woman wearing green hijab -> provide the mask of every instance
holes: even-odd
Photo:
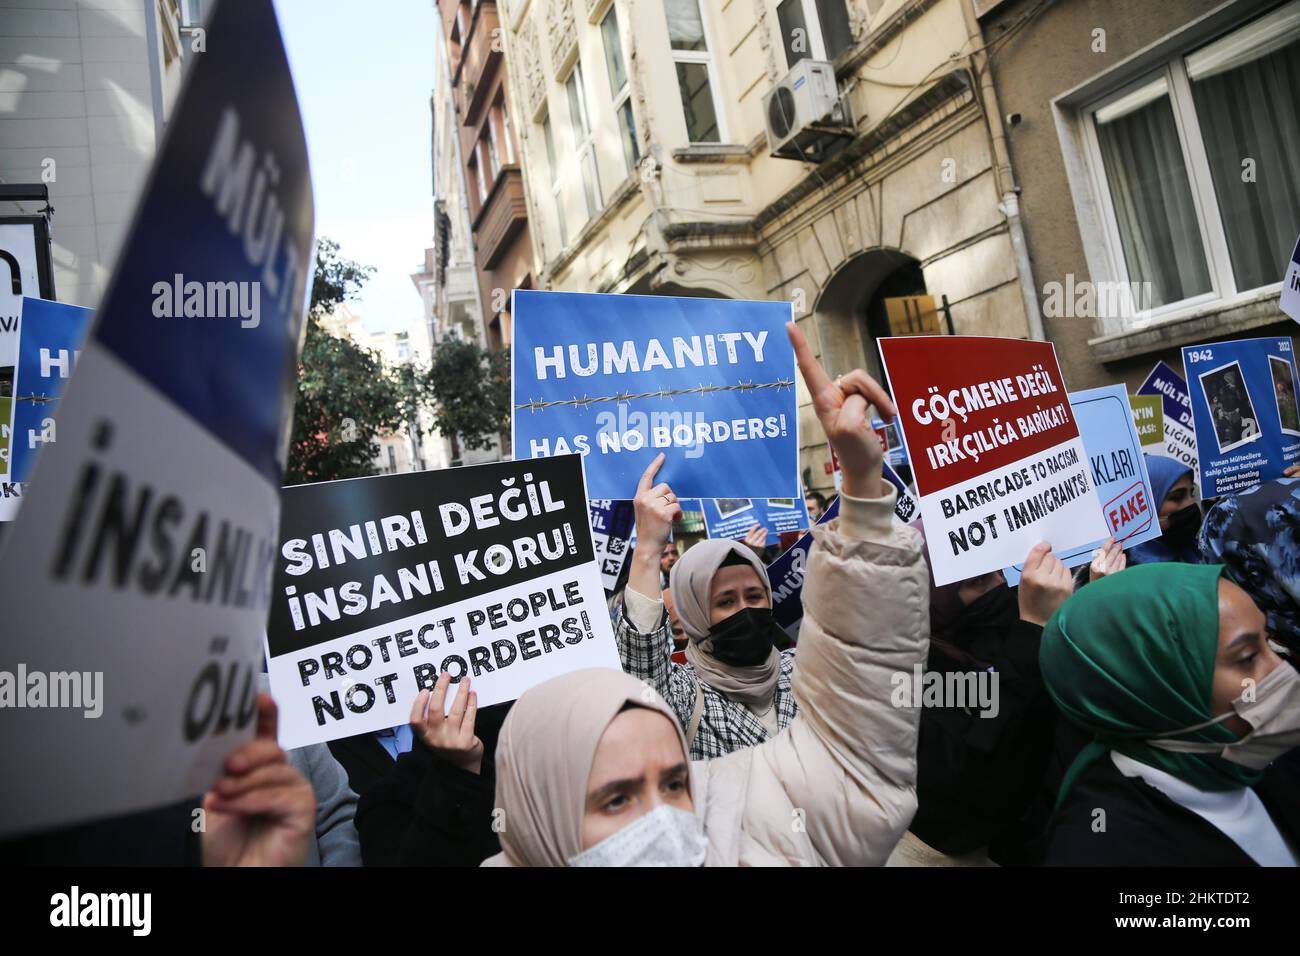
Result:
[[[1142,564],[1102,579],[1077,592],[1049,621],[1041,641],[1040,664],[1048,690],[1063,715],[1093,738],[1066,773],[1048,839],[1045,862],[1050,865],[1296,865],[1300,857],[1300,777],[1275,759],[1300,744],[1300,673],[1269,649],[1265,618],[1244,591],[1222,575],[1223,565]]]

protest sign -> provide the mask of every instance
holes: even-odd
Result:
[[[1280,309],[1294,320],[1300,321],[1300,241],[1298,239],[1286,268],[1280,300]]]
[[[1129,402],[1131,412],[1139,440],[1144,452],[1151,450],[1151,446],[1163,446],[1165,440],[1164,427],[1163,399],[1159,396],[1151,396],[1129,395]]]
[[[8,778],[0,794],[0,832],[30,831],[169,804],[200,794],[212,783],[227,755],[254,734],[262,642],[269,604],[288,416],[312,257],[313,211],[306,147],[290,73],[270,0],[217,4],[207,23],[207,50],[189,66],[115,272],[57,411],[57,439],[38,456],[23,509],[1,543],[0,602],[7,616],[0,670],[24,674],[25,687],[0,680],[0,699],[8,703],[0,756]],[[163,307],[157,288],[170,288],[179,276],[186,291],[181,311]],[[230,314],[231,296],[252,306]]]
[[[796,498],[772,499],[727,498],[719,499],[703,499],[702,505],[708,538],[743,539],[755,524],[767,529],[770,538],[786,532],[806,529],[811,524],[804,499],[800,496]]]
[[[415,696],[446,670],[457,684],[469,673],[481,707],[512,700],[537,683],[583,667],[620,667],[593,547],[580,456],[568,456],[285,487],[273,601],[267,631],[268,673],[280,711],[280,745],[290,749],[407,723]]]
[[[1139,396],[1158,396],[1162,400],[1164,440],[1163,445],[1147,447],[1146,452],[1172,458],[1187,465],[1195,473],[1197,468],[1196,441],[1193,425],[1192,407],[1186,381],[1179,373],[1162,361],[1157,363],[1137,391]]]
[[[38,452],[44,444],[56,440],[57,434],[53,418],[64,387],[72,372],[93,315],[93,310],[46,300],[23,297],[13,419],[13,446],[11,458],[10,480],[27,482]]]
[[[627,499],[634,495],[641,475],[659,451],[667,458],[656,479],[668,483],[679,497],[778,497],[798,494],[798,444],[794,354],[783,325],[793,318],[790,303],[518,290],[514,292],[513,385],[513,445],[517,458],[533,458],[579,451],[584,457],[589,490],[598,499]]]
[[[896,421],[886,421],[879,418],[872,418],[871,425],[880,439],[882,447],[885,452],[885,461],[891,466],[895,468],[908,465],[907,451]]]
[[[1070,402],[1088,457],[1093,481],[1107,526],[1107,535],[1092,542],[1065,549],[1057,548],[1054,553],[1069,568],[1090,562],[1094,552],[1112,536],[1127,549],[1161,535],[1157,515],[1159,504],[1154,502],[1141,444],[1124,385],[1113,385],[1069,394]],[[1017,563],[1003,571],[1010,586],[1018,584],[1023,565]]]
[[[805,574],[807,557],[814,540],[811,535],[805,535],[770,564],[767,569],[772,593],[772,611],[777,623],[793,641],[797,641],[800,624],[803,616],[801,597]],[[838,517],[840,500],[837,495],[828,505],[822,516],[816,522],[817,527]]]
[[[1236,493],[1282,476],[1286,467],[1300,459],[1300,412],[1297,408],[1297,376],[1290,338],[1259,338],[1182,348],[1192,406],[1202,497],[1209,498]]]
[[[606,592],[615,590],[623,566],[630,552],[635,528],[635,513],[632,501],[606,499],[589,501],[591,529],[595,557],[600,567],[602,583]]]
[[[1051,343],[987,337],[926,336],[880,339],[880,347],[916,481],[935,583],[942,585],[1006,567],[1023,558],[1033,544],[1042,539],[1065,551],[1106,535],[1085,452]]]
[[[807,554],[813,542],[811,535],[805,535],[767,566],[773,592],[773,611],[778,623],[793,640],[797,640],[802,613],[801,595]],[[895,515],[902,523],[911,524],[920,517],[917,503],[898,474],[886,462],[883,466],[883,477],[893,485],[897,492]],[[814,526],[819,526],[838,516],[840,501],[838,494],[829,504]]]
[[[895,486],[898,494],[895,509],[895,516],[905,524],[910,524],[920,517],[919,504],[912,495],[909,487],[886,460],[882,465],[882,476]],[[842,489],[842,470],[835,449],[828,444],[829,458],[827,465],[828,470],[833,476],[834,485],[837,495]]]

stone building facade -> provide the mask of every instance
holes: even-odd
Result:
[[[989,77],[974,7],[966,0],[501,0],[506,56],[512,75],[539,286],[554,289],[788,300],[832,376],[859,366],[880,373],[875,339],[891,330],[884,299],[921,294],[947,299],[953,332],[1017,336],[1041,336],[1038,304],[1025,255],[1000,110]],[[769,155],[763,98],[804,55],[830,62],[850,117],[833,156],[818,164]],[[800,383],[801,471],[808,487],[829,489],[826,441]]]

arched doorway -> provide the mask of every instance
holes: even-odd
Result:
[[[822,364],[832,376],[845,373],[856,367],[862,367],[883,384],[884,380],[875,339],[891,334],[884,299],[895,297],[926,294],[926,286],[919,261],[897,250],[877,249],[864,252],[848,260],[827,282],[814,307],[814,314],[822,349]]]

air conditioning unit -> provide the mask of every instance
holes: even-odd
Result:
[[[852,138],[853,131],[847,105],[839,94],[833,65],[829,62],[802,58],[764,98],[764,110],[769,150],[773,156],[819,162],[826,158],[836,144]]]

